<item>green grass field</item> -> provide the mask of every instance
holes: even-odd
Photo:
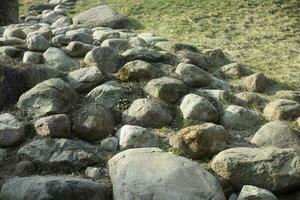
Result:
[[[197,45],[200,48],[222,48],[232,59],[247,65],[254,70],[263,72],[269,77],[279,82],[281,86],[287,87],[300,90],[300,0],[181,0],[81,0],[70,14],[73,15],[98,4],[108,4],[124,14],[130,17],[131,21],[130,28],[139,32],[151,32],[170,39]]]

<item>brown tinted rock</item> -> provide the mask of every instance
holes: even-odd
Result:
[[[300,116],[300,104],[295,101],[291,100],[283,99],[276,99],[278,100],[271,101],[265,108],[263,112],[264,115],[266,119],[271,120],[291,120],[296,118]]]
[[[245,86],[248,91],[253,92],[263,92],[265,90],[267,82],[267,80],[263,73],[256,73],[246,77],[243,81],[243,86]]]

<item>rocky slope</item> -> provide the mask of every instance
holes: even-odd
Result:
[[[240,63],[231,61],[221,49],[199,49],[194,45],[180,43],[147,33],[137,34],[126,29],[127,19],[107,6],[100,6],[84,12],[71,19],[67,14],[76,2],[72,1],[51,0],[48,4],[35,5],[21,18],[20,23],[0,28],[0,109],[0,161],[1,199],[32,200],[57,200],[62,199],[83,200],[183,199],[190,200],[216,200],[279,199],[286,200],[299,199],[300,175],[300,136],[296,129],[300,126],[300,91],[278,91],[275,97],[268,98],[263,93],[272,83],[263,73],[254,73]]]

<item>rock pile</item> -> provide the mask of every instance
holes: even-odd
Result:
[[[127,19],[107,6],[98,6],[70,18],[67,13],[76,2],[72,0],[50,0],[49,3],[32,6],[29,12],[22,16],[19,23],[0,28],[0,178],[1,198],[8,200],[58,200],[62,199],[83,200],[133,200],[172,199],[201,200],[300,199],[300,194],[294,191],[300,190],[300,136],[296,128],[300,123],[300,91],[280,90],[271,98],[264,93],[272,83],[264,74],[252,72],[240,63],[234,62],[220,49],[200,49],[192,45],[173,41],[149,33],[137,34],[126,29]]]

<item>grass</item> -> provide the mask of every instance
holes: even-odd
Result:
[[[170,39],[193,44],[201,48],[222,48],[232,59],[242,63],[250,67],[255,71],[263,72],[278,83],[292,89],[300,90],[300,0],[224,0],[81,0],[71,14],[75,14],[99,4],[108,4],[129,17],[131,20],[130,28],[138,32],[151,32]]]

